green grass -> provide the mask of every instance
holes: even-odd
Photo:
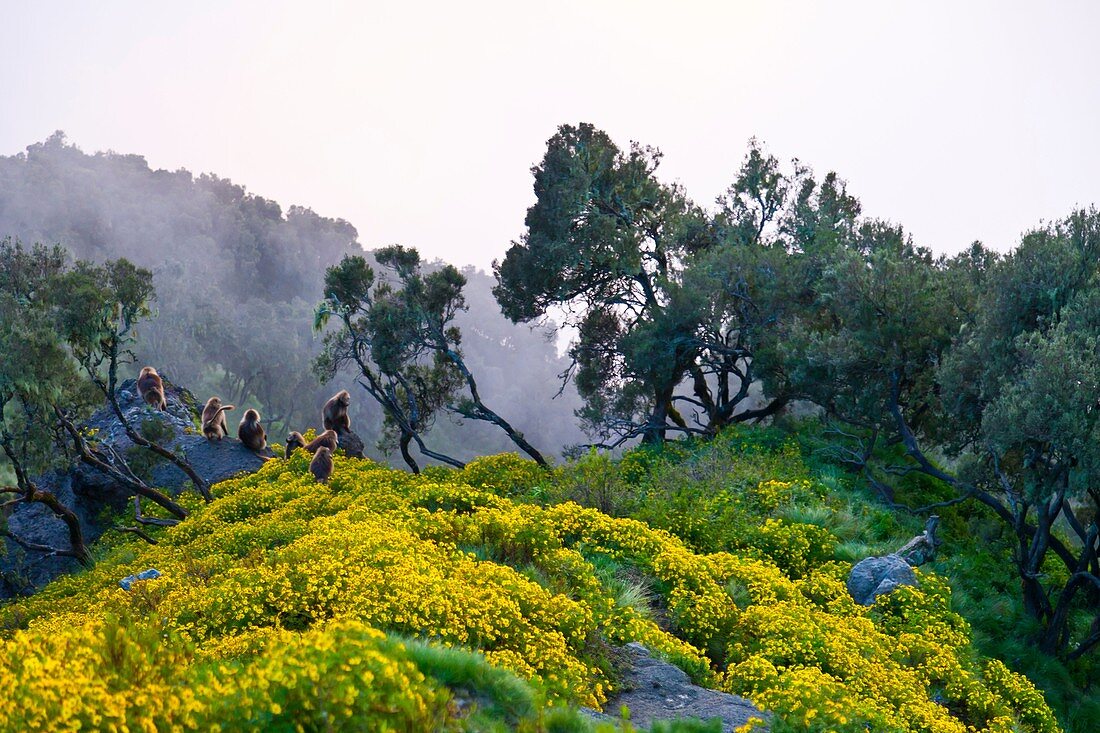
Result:
[[[809,480],[822,492],[819,499],[806,498],[781,507],[777,515],[788,522],[823,527],[836,537],[835,560],[853,563],[865,557],[893,552],[923,529],[924,518],[888,509],[862,479],[834,462],[818,427],[811,423],[792,423],[777,427],[734,427],[710,443],[693,440],[676,441],[662,450],[647,448],[630,452],[614,467],[633,491],[626,495],[605,459],[591,459],[589,464],[561,477],[550,493],[554,499],[568,498],[583,503],[596,493],[604,506],[674,532],[703,552],[731,548],[745,528],[736,524],[737,513],[715,512],[713,498],[721,492],[742,492],[764,480]],[[1044,654],[1035,648],[1036,623],[1023,611],[1009,543],[1000,526],[979,506],[965,504],[941,511],[941,554],[929,567],[949,580],[953,593],[953,607],[972,625],[976,650],[984,656],[998,658],[1039,685],[1068,733],[1093,733],[1100,729],[1100,657],[1096,652],[1070,664]],[[944,487],[928,480],[910,477],[899,487],[899,499],[944,499]],[[638,607],[646,607],[646,589],[622,588],[622,600]],[[708,517],[702,528],[677,522],[676,517],[692,517],[694,512]],[[597,475],[602,492],[591,492]]]

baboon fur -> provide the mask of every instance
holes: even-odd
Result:
[[[148,366],[142,368],[136,381],[136,385],[141,399],[148,404],[161,411],[166,411],[167,407],[162,380],[154,367]]]
[[[247,409],[238,427],[238,438],[248,448],[257,453],[262,451],[267,447],[266,433],[260,422],[261,418],[259,413],[254,409]]]
[[[325,430],[344,431],[350,431],[350,419],[348,415],[348,407],[350,403],[350,393],[346,390],[342,390],[327,401],[322,412],[322,422]]]
[[[228,434],[228,427],[224,412],[236,408],[232,405],[223,405],[218,397],[211,397],[206,403],[202,412],[202,431],[205,437],[210,440],[220,440]]]
[[[310,471],[318,482],[323,483],[327,483],[333,472],[334,465],[330,449],[324,446],[319,447],[310,464]]]
[[[289,457],[296,448],[303,448],[312,454],[316,452],[320,447],[327,447],[331,453],[337,449],[339,443],[337,434],[332,430],[326,430],[312,440],[307,444],[301,434],[297,432],[290,433],[287,439],[286,446],[286,456]]]

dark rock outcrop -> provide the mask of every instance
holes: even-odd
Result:
[[[768,716],[745,698],[700,687],[693,684],[687,674],[675,666],[652,657],[644,645],[634,642],[623,647],[627,661],[622,671],[623,690],[608,701],[604,707],[606,714],[584,711],[595,719],[613,722],[618,719],[618,713],[624,705],[630,711],[630,723],[637,728],[647,728],[657,721],[682,719],[721,720],[723,733],[728,733],[745,724],[753,717],[767,720]],[[765,723],[755,729],[761,731],[768,730]]]
[[[82,524],[85,540],[90,543],[104,532],[99,518],[107,511],[124,509],[126,497],[122,492],[111,493],[100,485],[86,486],[77,473],[50,472],[35,479],[39,488],[53,493],[61,503],[74,511]],[[73,558],[42,555],[34,552],[26,552],[12,540],[3,538],[4,552],[0,557],[0,599],[28,594],[61,574],[79,568],[79,563]],[[42,503],[20,503],[13,508],[5,520],[9,531],[28,542],[54,547],[67,548],[69,539],[66,524]]]
[[[353,431],[340,428],[337,432],[339,448],[343,450],[346,456],[356,458],[364,458],[364,444],[361,438]]]
[[[199,403],[188,390],[172,385],[166,378],[164,382],[167,411],[161,412],[145,404],[137,393],[135,380],[126,380],[118,389],[119,406],[132,426],[148,436],[155,432],[157,442],[183,456],[203,479],[212,484],[240,473],[254,471],[263,465],[265,458],[247,449],[235,437],[212,442],[203,437],[197,426]],[[125,510],[131,493],[91,466],[77,464],[64,471],[54,471],[35,478],[39,487],[52,492],[78,515],[87,543],[92,543],[115,524],[111,515]],[[91,416],[83,427],[91,432],[95,442],[112,448],[125,459],[146,482],[171,494],[179,493],[191,484],[185,474],[165,459],[134,445],[108,404]],[[10,539],[4,538],[7,553],[0,555],[0,599],[29,593],[58,576],[78,568],[77,560],[25,551]],[[9,530],[25,541],[61,548],[69,546],[65,524],[41,503],[18,504],[6,519]]]
[[[851,569],[846,585],[849,592],[856,601],[862,605],[872,605],[878,596],[888,593],[902,585],[918,585],[917,580],[910,564],[897,553],[885,556],[864,558]]]

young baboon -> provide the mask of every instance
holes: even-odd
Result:
[[[310,471],[318,482],[323,483],[327,483],[333,472],[334,465],[330,449],[324,446],[319,447],[310,464]]]
[[[265,430],[260,423],[260,414],[254,409],[247,409],[238,427],[238,437],[243,444],[251,450],[258,453],[267,447]]]
[[[335,431],[331,430],[326,430],[316,437],[316,438],[304,447],[311,453],[315,453],[320,447],[326,447],[330,452],[334,452],[339,444],[338,437]]]
[[[211,397],[204,406],[201,418],[203,435],[210,440],[220,440],[228,434],[228,427],[224,412],[236,408],[232,405],[223,405],[218,397]]]
[[[288,436],[286,443],[286,457],[290,456],[296,448],[303,448],[312,454],[316,452],[322,446],[327,448],[333,453],[339,445],[338,436],[333,430],[326,430],[306,444],[302,435],[297,432],[291,432]]]
[[[342,429],[350,432],[350,419],[348,415],[348,407],[350,403],[350,393],[346,390],[342,390],[327,401],[322,412],[323,427],[327,430],[333,430],[338,432]]]
[[[298,431],[293,431],[287,437],[285,445],[285,457],[289,458],[295,449],[304,447],[305,445],[304,437]]]
[[[162,380],[154,367],[148,366],[142,368],[136,381],[136,385],[141,399],[148,404],[162,411],[166,411],[167,407]]]

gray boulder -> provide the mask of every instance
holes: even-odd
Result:
[[[0,552],[0,600],[27,594],[61,574],[80,568],[76,559],[25,551],[13,541],[5,537]],[[90,542],[102,534],[97,520],[104,510],[125,508],[125,495],[101,491],[101,487],[95,486],[87,493],[78,476],[71,473],[51,472],[35,478],[37,486],[54,494],[60,502],[75,512],[84,530],[86,541]],[[21,503],[10,509],[7,517],[3,519],[11,532],[25,541],[46,546],[68,548],[68,531],[63,521],[55,516],[49,508],[39,503]]]
[[[139,573],[127,576],[119,581],[119,586],[123,589],[128,591],[132,589],[133,584],[139,581],[150,580],[158,578],[162,575],[156,568],[151,568]]]
[[[623,689],[604,706],[607,714],[585,711],[589,716],[602,721],[616,721],[621,707],[629,708],[631,725],[640,728],[647,728],[658,721],[683,719],[720,720],[723,732],[733,731],[753,717],[768,719],[768,715],[762,712],[750,701],[739,696],[707,689],[693,684],[687,674],[674,665],[652,657],[645,646],[635,642],[622,647],[627,660],[623,670]],[[765,725],[755,730],[768,730]]]
[[[907,561],[897,554],[864,558],[851,569],[846,585],[849,592],[856,601],[862,605],[872,605],[879,596],[890,592],[902,585],[918,585],[913,569]]]
[[[254,471],[274,454],[268,449],[261,455],[248,450],[235,437],[228,437],[220,441],[209,441],[202,435],[198,424],[201,405],[193,394],[164,380],[167,411],[161,412],[145,404],[138,395],[135,380],[127,380],[120,385],[118,392],[119,405],[130,424],[139,430],[148,421],[156,422],[165,435],[156,442],[182,455],[202,478],[212,484],[240,473]],[[146,478],[150,484],[174,494],[184,489],[190,481],[184,472],[169,462],[136,447],[128,437],[122,425],[108,405],[91,415],[86,425],[98,431],[95,437],[100,442],[111,446],[124,458],[136,451],[150,461],[150,473]],[[114,488],[113,482],[91,467],[79,465],[74,469],[83,475],[86,482],[100,482]],[[235,436],[234,412],[226,414],[230,427],[230,436]]]

